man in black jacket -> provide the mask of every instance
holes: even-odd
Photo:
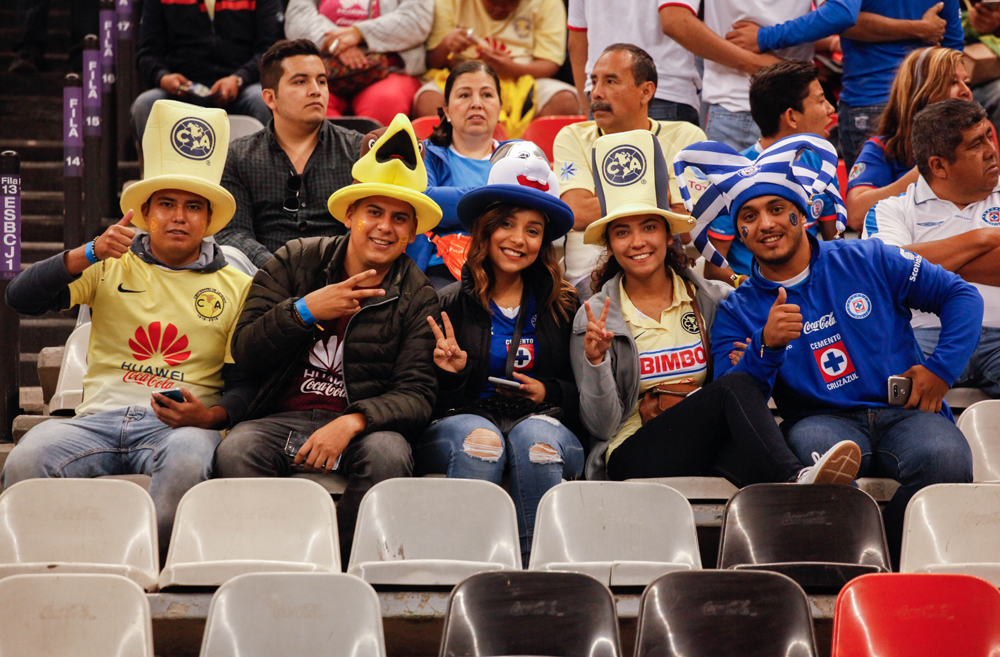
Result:
[[[432,357],[435,340],[426,318],[439,316],[437,294],[426,277],[404,253],[417,234],[431,230],[441,218],[441,209],[423,193],[427,177],[409,121],[400,115],[352,171],[363,182],[343,188],[329,198],[329,211],[351,231],[347,236],[299,239],[286,243],[258,272],[233,335],[232,349],[235,362],[263,381],[248,414],[252,419],[233,428],[216,452],[216,474],[222,477],[288,476],[294,468],[327,473],[334,471],[348,476],[348,485],[337,507],[342,559],[349,554],[358,507],[365,492],[381,480],[410,475],[413,466],[409,441],[417,437],[430,420],[438,388]]]
[[[137,140],[142,137],[152,104],[161,99],[173,99],[209,107],[221,107],[231,114],[251,115],[266,125],[272,115],[262,98],[258,67],[262,54],[281,37],[280,0],[193,0],[182,2],[166,0],[145,0],[143,7],[137,50],[137,64],[140,76],[150,88],[136,99],[131,108],[131,123]]]

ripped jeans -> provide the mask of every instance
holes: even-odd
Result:
[[[512,429],[506,440],[491,422],[477,415],[463,414],[444,418],[431,424],[418,441],[414,450],[415,475],[445,474],[450,478],[480,479],[500,484],[504,470],[509,470],[510,493],[515,506],[520,536],[522,558],[526,568],[538,503],[545,492],[565,479],[577,477],[581,474],[584,462],[583,449],[575,435],[558,421],[548,417],[535,416],[521,422]]]

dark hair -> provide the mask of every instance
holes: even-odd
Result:
[[[988,118],[987,113],[978,103],[959,99],[948,99],[927,106],[915,116],[912,131],[912,143],[916,165],[920,174],[926,179],[932,178],[929,163],[931,157],[942,157],[950,163],[955,163],[955,151],[963,140],[963,133]]]
[[[627,52],[631,54],[632,58],[632,73],[636,87],[637,86],[646,82],[652,82],[655,88],[658,81],[656,66],[650,55],[644,50],[632,44],[622,43],[616,43],[606,47],[602,54],[613,52]]]
[[[780,119],[787,109],[791,108],[799,112],[803,111],[803,101],[808,97],[811,81],[819,79],[819,68],[811,62],[790,60],[768,66],[757,71],[750,79],[749,96],[751,116],[765,138],[774,136],[780,130]]]
[[[466,263],[472,276],[474,287],[473,294],[485,308],[489,308],[491,291],[495,283],[495,276],[489,254],[490,236],[503,222],[521,211],[529,208],[500,203],[492,206],[477,219],[471,232],[471,239],[468,247]],[[576,309],[577,293],[575,288],[564,280],[557,256],[548,229],[548,219],[546,225],[540,249],[536,259],[522,274],[543,279],[550,278],[552,289],[548,298],[540,300],[542,311],[555,313],[564,321],[571,318]]]
[[[609,245],[607,245],[604,253],[600,256],[597,265],[591,275],[591,288],[594,294],[598,293],[605,284],[619,273],[624,271],[620,264],[614,256]],[[689,261],[683,250],[679,239],[675,239],[672,245],[668,247],[664,261],[667,268],[679,273],[689,266]],[[607,244],[607,235],[613,222],[609,222],[605,228],[605,240]],[[668,235],[672,235],[668,222],[664,219]]]
[[[316,45],[309,39],[301,38],[292,40],[279,40],[267,50],[261,58],[259,66],[260,82],[263,89],[270,89],[277,93],[278,85],[283,73],[283,60],[295,56],[306,56],[310,55],[320,57],[320,52]]]
[[[481,60],[469,60],[461,63],[452,70],[446,81],[444,91],[444,105],[448,104],[453,86],[457,79],[462,75],[469,73],[481,72],[485,73],[493,78],[496,88],[498,100],[502,103],[500,84],[499,78],[491,66]],[[440,147],[447,147],[451,145],[453,127],[451,123],[445,116],[443,108],[438,107],[438,113],[440,121],[428,139],[433,144]]]

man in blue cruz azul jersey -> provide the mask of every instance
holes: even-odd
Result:
[[[226,112],[163,99],[154,104],[143,139],[147,177],[124,190],[120,199],[124,218],[93,241],[33,265],[12,282],[7,291],[7,304],[31,316],[84,304],[90,307],[93,320],[83,383],[84,395],[74,418],[44,422],[28,432],[8,457],[1,477],[4,489],[27,478],[147,474],[152,476],[149,492],[156,506],[161,557],[165,555],[178,502],[188,489],[209,477],[221,430],[240,421],[256,390],[236,368],[229,353],[229,339],[252,280],[228,264],[216,243],[205,239],[227,224],[236,210],[232,195],[219,185],[226,159],[230,128]],[[176,401],[161,393],[178,388],[182,399]]]
[[[831,144],[815,136],[797,135],[775,142],[752,163],[723,144],[704,142],[685,149],[677,156],[675,167],[698,166],[711,183],[692,212],[700,223],[692,233],[708,259],[722,260],[703,236],[705,226],[721,212],[729,211],[744,244],[754,257],[750,278],[721,304],[712,331],[713,357],[717,375],[731,370],[748,372],[775,401],[783,421],[781,426],[792,449],[802,461],[842,440],[853,440],[863,451],[859,477],[892,477],[901,485],[883,513],[892,556],[897,565],[906,503],[919,489],[935,483],[972,481],[971,451],[942,398],[974,351],[980,332],[983,303],[978,291],[959,277],[906,250],[887,246],[878,240],[820,242],[805,232],[805,215],[812,197],[825,191],[834,200],[841,223],[845,212],[835,184],[836,154]],[[940,341],[932,355],[925,359],[910,328],[911,309],[933,312],[941,318]],[[888,377],[901,376],[912,380],[912,392],[904,407],[888,404]],[[734,342],[743,342],[750,336],[748,348],[735,365],[730,355]],[[819,170],[809,166],[800,154],[808,149],[823,161]]]

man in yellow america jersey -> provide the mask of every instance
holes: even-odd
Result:
[[[147,178],[127,188],[120,199],[124,218],[93,241],[31,266],[9,285],[6,302],[20,312],[33,315],[86,303],[91,308],[93,325],[88,349],[83,401],[73,419],[47,421],[30,430],[10,454],[0,478],[5,488],[24,479],[42,477],[92,477],[117,474],[151,474],[150,493],[156,506],[161,557],[166,553],[176,507],[184,492],[210,476],[214,451],[220,441],[219,430],[239,422],[256,390],[236,370],[227,347],[251,280],[227,264],[218,245],[204,239],[226,225],[235,211],[235,200],[219,183],[226,158],[229,127],[226,112],[170,101],[158,101],[152,111],[143,140]],[[162,393],[178,388],[184,401],[174,401]]]

